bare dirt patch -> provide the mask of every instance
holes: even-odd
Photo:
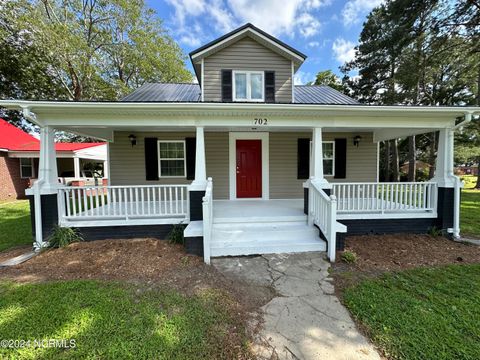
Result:
[[[474,263],[480,263],[480,247],[470,244],[457,242],[441,237],[435,237],[427,235],[399,234],[389,235],[347,236],[345,250],[357,253],[357,260],[355,264],[347,264],[341,260],[341,253],[337,254],[337,261],[332,267],[332,274],[335,279],[335,285],[339,296],[345,288],[354,284],[367,277],[373,277],[389,271],[396,271],[423,266],[435,266],[451,264]]]
[[[271,299],[272,293],[270,289],[254,287],[247,283],[235,282],[226,278],[212,266],[205,265],[200,257],[186,254],[182,245],[172,245],[165,241],[154,239],[133,239],[131,240],[109,240],[74,243],[64,248],[48,250],[38,255],[25,263],[12,267],[0,269],[0,278],[23,282],[32,282],[54,280],[93,279],[124,281],[172,288],[186,294],[191,294],[200,290],[212,288],[224,290],[230,294],[248,310],[256,309]]]

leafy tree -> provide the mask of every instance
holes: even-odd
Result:
[[[337,90],[344,93],[346,92],[345,86],[342,84],[342,80],[335,74],[330,70],[325,70],[317,73],[316,77],[314,82],[311,82],[307,84],[310,85],[317,85],[328,86]]]
[[[186,57],[164,28],[153,10],[148,8],[143,0],[12,0],[0,2],[0,43],[2,50],[0,61],[0,98],[64,100],[116,100],[146,82],[192,81],[192,76],[185,66]],[[32,130],[32,126],[19,113],[0,109],[0,116],[25,130]],[[58,137],[61,141],[85,141],[89,139],[61,132]]]
[[[480,167],[480,120],[476,119],[471,122],[464,127],[461,131],[457,132],[455,141],[456,145],[455,152],[455,161],[457,164],[461,163],[476,164]],[[479,174],[475,188],[480,190],[480,174]]]

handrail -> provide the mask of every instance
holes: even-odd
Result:
[[[61,203],[59,214],[61,221],[106,220],[119,220],[163,218],[188,218],[188,184],[184,185],[144,185],[97,186],[63,187],[59,189],[59,196]]]
[[[435,214],[437,210],[438,187],[436,182],[355,182],[353,183],[334,183],[332,189],[332,194],[337,197],[337,211],[340,213],[346,213],[363,212],[384,214],[387,213],[398,213],[427,212]]]
[[[327,242],[327,254],[330,261],[334,263],[336,252],[336,241],[337,225],[336,216],[337,212],[336,207],[336,197],[333,195],[327,195],[321,187],[313,178],[309,183],[309,205],[308,220],[310,225],[317,225]]]
[[[203,223],[203,245],[204,261],[206,264],[210,264],[211,250],[211,243],[213,223],[213,184],[211,176],[207,181],[207,184],[204,197],[202,199]]]

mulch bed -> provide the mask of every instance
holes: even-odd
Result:
[[[456,242],[443,237],[435,237],[427,235],[399,234],[392,235],[347,236],[345,250],[353,252],[358,256],[355,264],[347,264],[341,260],[341,251],[337,255],[337,260],[333,267],[332,275],[335,280],[335,285],[337,292],[340,297],[344,289],[368,277],[374,277],[389,271],[398,271],[423,266],[437,266],[451,264],[474,263],[480,263],[480,246],[464,243]]]
[[[0,279],[8,279],[20,282],[37,282],[53,280],[92,279],[124,281],[163,287],[177,290],[188,295],[204,289],[214,288],[225,291],[241,304],[246,311],[253,311],[267,302],[273,297],[273,291],[268,288],[261,288],[237,281],[230,280],[224,276],[212,266],[205,265],[201,257],[186,254],[182,245],[170,244],[166,241],[154,239],[133,239],[131,240],[108,240],[74,243],[64,248],[48,250],[28,261],[17,266],[0,269]]]

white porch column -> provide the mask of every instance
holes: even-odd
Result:
[[[196,127],[196,143],[195,166],[195,178],[191,185],[191,190],[205,190],[207,184],[206,171],[205,149],[204,134],[204,127]]]
[[[312,176],[314,181],[320,184],[324,184],[328,187],[328,181],[324,178],[323,161],[322,133],[322,128],[314,128],[313,132],[312,141],[311,178]]]
[[[451,188],[455,186],[456,178],[454,175],[454,131],[450,129],[441,129],[439,132],[439,141],[436,162],[435,176],[434,176],[433,180],[437,182],[440,187]]]
[[[80,158],[76,157],[74,159],[74,177],[77,179],[81,177],[80,168]]]
[[[55,133],[54,129],[46,125],[45,127],[41,128],[40,141],[40,152],[38,181],[40,181],[40,186],[43,194],[56,193],[58,186],[58,172],[57,167],[55,146],[54,137]]]

